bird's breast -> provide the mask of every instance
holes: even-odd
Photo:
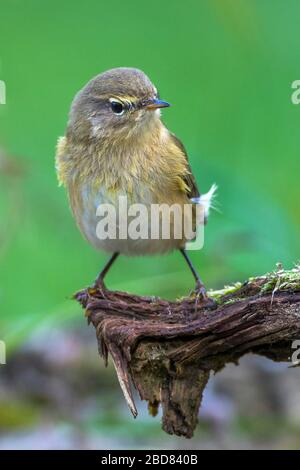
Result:
[[[87,240],[97,249],[109,252],[118,252],[128,255],[143,255],[167,252],[184,245],[183,237],[176,239],[171,235],[174,231],[174,220],[170,216],[170,237],[153,239],[153,219],[151,209],[154,205],[165,204],[167,208],[170,202],[182,205],[183,200],[170,197],[166,200],[158,201],[156,190],[140,182],[133,190],[128,191],[125,189],[113,191],[103,185],[95,186],[95,184],[85,183],[75,189],[75,195],[70,190],[70,199],[73,212],[81,231]],[[154,222],[160,224],[163,217],[160,213],[159,220]]]

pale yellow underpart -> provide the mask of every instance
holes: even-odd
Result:
[[[74,216],[81,231],[85,237],[95,248],[109,252],[118,252],[128,255],[137,255],[161,253],[184,247],[186,240],[183,236],[180,240],[172,238],[167,240],[131,240],[99,240],[96,234],[96,227],[99,219],[95,213],[99,204],[107,203],[118,204],[118,196],[127,196],[130,203],[144,203],[148,208],[152,204],[178,204],[182,206],[191,203],[187,195],[187,188],[184,178],[188,173],[186,157],[170,136],[171,135],[158,119],[155,126],[147,135],[145,139],[139,137],[118,140],[118,136],[114,136],[114,140],[97,145],[93,142],[74,143],[65,137],[60,138],[57,145],[56,164],[59,182],[67,187],[70,203]],[[171,228],[171,234],[175,232]]]

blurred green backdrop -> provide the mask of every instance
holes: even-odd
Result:
[[[299,257],[299,139],[300,107],[291,103],[291,82],[300,78],[299,63],[300,48],[299,33],[300,3],[296,0],[196,0],[164,2],[155,0],[145,3],[139,1],[61,0],[0,0],[0,77],[7,85],[7,105],[0,105],[1,147],[3,151],[0,163],[0,264],[0,302],[1,306],[0,335],[12,347],[37,325],[78,319],[82,322],[80,310],[70,299],[71,293],[92,282],[107,256],[94,251],[81,237],[70,214],[64,189],[58,188],[54,167],[56,138],[64,133],[69,107],[74,94],[94,75],[115,66],[131,66],[143,69],[158,87],[162,98],[174,105],[163,113],[164,122],[184,141],[200,188],[205,192],[214,181],[218,184],[218,212],[212,212],[206,231],[205,249],[191,255],[207,285],[215,287],[274,269],[277,260],[290,267]],[[184,294],[193,286],[193,279],[178,253],[162,258],[120,259],[109,275],[108,284],[111,288],[172,297]]]

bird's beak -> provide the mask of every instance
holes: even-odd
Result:
[[[157,99],[149,99],[144,105],[147,110],[156,110],[154,109],[169,107],[170,105],[168,102]]]

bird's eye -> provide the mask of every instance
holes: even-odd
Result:
[[[119,101],[113,100],[111,100],[110,103],[111,108],[114,113],[115,114],[120,115],[124,113],[125,108],[123,103]]]

